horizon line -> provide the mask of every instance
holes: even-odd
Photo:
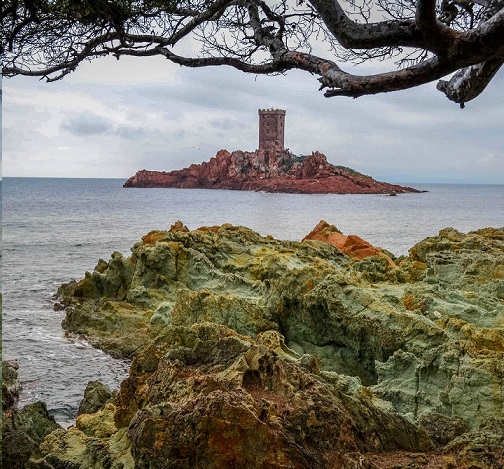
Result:
[[[424,180],[420,181],[402,181],[394,180],[389,182],[393,184],[440,184],[463,185],[492,185],[499,186],[504,185],[504,183],[486,182],[462,181],[444,180],[428,181]],[[74,176],[0,176],[0,182],[4,179],[74,179],[99,179],[122,180],[127,180],[129,176],[123,177],[98,177],[88,176],[84,177]]]

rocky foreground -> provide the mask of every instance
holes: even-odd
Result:
[[[99,382],[89,387],[74,428],[53,430],[33,450],[26,468],[313,468],[374,469],[407,468],[503,468],[504,456],[504,229],[487,228],[466,234],[448,228],[414,246],[407,257],[397,258],[355,236],[347,236],[323,221],[300,243],[266,238],[246,228],[227,225],[188,230],[179,222],[169,231],[152,231],[133,247],[130,258],[115,252],[109,262],[100,260],[93,273],[60,288],[61,304],[67,311],[63,326],[72,333],[86,335],[94,345],[114,354],[133,358],[129,376],[115,396],[107,392],[99,399]]]
[[[319,193],[339,193],[343,194],[382,193],[393,194],[407,192],[420,192],[412,188],[380,182],[350,169],[328,163],[326,156],[316,151],[307,157],[298,157],[285,150],[261,150],[253,152],[235,151],[231,153],[226,150],[220,150],[210,161],[192,165],[181,170],[166,172],[141,170],[125,182],[124,187],[156,188],[190,188],[244,190],[271,192],[312,194]]]

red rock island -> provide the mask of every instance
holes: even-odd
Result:
[[[193,164],[186,168],[168,172],[141,170],[125,182],[124,187],[159,188],[190,188],[247,190],[289,193],[383,193],[393,194],[407,192],[420,192],[412,188],[377,181],[372,178],[345,167],[329,164],[325,155],[317,151],[307,156],[297,156],[284,148],[284,128],[285,110],[269,109],[271,110],[259,110],[259,149],[253,152],[221,150],[207,162]]]

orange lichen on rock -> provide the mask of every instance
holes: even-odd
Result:
[[[161,240],[164,236],[164,232],[158,230],[154,230],[152,231],[151,231],[146,235],[142,237],[142,240],[144,244],[151,244]]]
[[[172,232],[189,232],[190,230],[184,225],[182,221],[178,220],[173,224],[172,224],[169,231]]]
[[[352,259],[361,260],[368,257],[375,256],[381,257],[386,259],[389,266],[393,268],[397,267],[393,260],[382,251],[363,239],[356,235],[345,235],[333,225],[329,225],[325,220],[321,220],[317,225],[303,240],[316,240],[325,242],[334,246]]]

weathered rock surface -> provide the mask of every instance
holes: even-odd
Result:
[[[85,467],[102,467],[103,461],[113,461],[118,468],[117,456],[121,456],[123,467],[148,468],[311,468],[356,467],[366,453],[398,450],[423,451],[432,449],[433,445],[426,432],[399,416],[391,408],[357,386],[350,390],[347,382],[334,373],[319,371],[312,357],[299,357],[281,345],[282,339],[279,333],[265,333],[255,341],[217,324],[204,323],[186,327],[167,327],[150,345],[139,351],[131,367],[130,377],[123,383],[115,405],[109,404],[97,414],[78,416],[76,427],[66,432],[56,432],[49,436],[41,446],[42,457],[28,467],[67,468],[85,461]]]
[[[89,381],[84,392],[84,397],[79,406],[78,415],[83,414],[90,414],[96,412],[105,406],[105,405],[113,400],[113,391],[106,385],[98,381]]]
[[[226,150],[221,150],[207,162],[191,165],[187,168],[168,172],[141,170],[125,182],[124,187],[135,187],[150,188],[154,187],[247,190],[271,192],[302,193],[384,193],[393,194],[405,192],[420,192],[412,188],[380,182],[347,168],[336,166],[328,163],[326,156],[319,152],[315,152],[305,157],[297,157],[285,150],[267,150],[261,149],[254,152],[235,151],[231,153]]]
[[[82,414],[76,418],[76,427],[71,427],[67,430],[60,429],[53,432],[47,436],[40,446],[40,453],[30,459],[26,465],[26,469],[79,469],[83,468],[110,469],[132,469],[136,467],[130,451],[131,443],[128,437],[126,428],[118,430],[114,423],[113,417],[115,409],[114,404],[107,404],[104,408],[93,414]]]
[[[18,380],[17,373],[18,365],[13,361],[4,361],[2,365],[2,449],[1,457],[3,469],[24,469],[30,456],[38,454],[39,446],[43,439],[53,431],[61,428],[48,413],[45,404],[41,402],[29,404],[20,409],[16,406],[21,388]]]
[[[463,417],[473,427],[496,415],[503,415],[504,389],[504,306],[502,291],[504,283],[504,229],[485,228],[465,235],[451,228],[441,230],[439,237],[428,238],[413,247],[408,258],[401,263],[401,267],[419,280],[406,286],[401,299],[403,305],[411,312],[422,315],[435,325],[434,331],[443,330],[443,339],[439,341],[432,334],[424,344],[424,337],[411,337],[411,347],[396,351],[385,364],[377,364],[378,384],[373,389],[392,403],[399,411],[407,413],[414,409],[422,409],[423,413],[431,412]]]
[[[138,467],[250,467],[422,467],[501,467],[504,435],[501,422],[492,418],[502,415],[504,399],[504,229],[487,228],[463,235],[450,227],[412,247],[409,256],[398,263],[382,251],[353,259],[344,254],[346,242],[329,244],[337,229],[323,224],[320,238],[299,243],[276,240],[236,226],[206,227],[188,232],[180,222],[170,231],[152,231],[133,247],[129,259],[115,252],[109,262],[100,260],[94,272],[59,289],[68,312],[63,326],[73,332],[86,335],[96,345],[120,355],[135,355],[129,379],[123,382],[113,413],[115,429],[99,430],[110,436],[96,436],[100,425],[80,422],[71,434],[62,433],[47,448],[45,462],[64,438],[81,442],[80,457],[94,458],[93,448],[100,447],[107,458],[128,453]],[[431,443],[445,448],[445,453],[425,453]],[[243,451],[256,455],[257,465],[249,461]],[[262,448],[273,457],[261,460]],[[402,427],[405,440],[395,432]],[[161,461],[173,461],[173,466],[163,465]]]
[[[316,240],[323,241],[336,247],[342,252],[354,260],[361,260],[370,257],[376,256],[384,258],[390,267],[397,267],[391,257],[381,249],[375,247],[368,242],[356,235],[345,235],[333,225],[329,225],[324,219],[302,240]]]
[[[504,467],[504,418],[502,413],[496,418],[491,419],[472,431],[463,434],[452,441],[444,449],[445,453],[454,452],[457,456],[456,461],[459,466],[473,468],[500,468]]]

